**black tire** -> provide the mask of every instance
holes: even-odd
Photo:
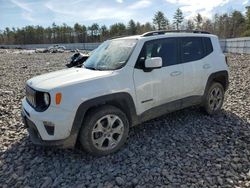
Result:
[[[216,114],[221,111],[222,106],[223,104],[225,91],[223,85],[217,82],[213,82],[210,86],[205,95],[204,108],[205,112],[209,115],[212,115]],[[220,93],[217,93],[218,92]],[[213,102],[214,101],[216,102]]]
[[[119,109],[113,106],[108,105],[104,105],[96,108],[90,111],[86,116],[83,124],[79,134],[79,140],[84,150],[93,155],[100,156],[107,155],[115,152],[121,148],[125,143],[128,136],[129,128],[129,122],[125,114]],[[110,126],[109,122],[114,122],[114,123]],[[123,133],[119,135],[117,130]],[[98,139],[102,141],[99,142],[103,144],[99,144]],[[110,145],[112,141],[113,145]],[[105,144],[108,145],[109,146],[105,146]],[[107,127],[111,127],[110,129]],[[98,131],[101,130],[103,131]]]

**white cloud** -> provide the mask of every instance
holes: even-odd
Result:
[[[23,18],[30,22],[35,23],[37,20],[38,22],[38,20],[34,18],[30,12],[23,12],[21,15]]]
[[[133,9],[140,9],[149,7],[152,3],[150,0],[141,0],[137,2],[136,2],[128,7],[128,8]]]
[[[115,0],[119,3],[123,3],[123,0]]]
[[[230,0],[208,0],[204,1],[198,0],[165,0],[168,2],[176,5],[180,7],[180,9],[188,16],[186,17],[191,17],[197,14],[197,13],[201,13],[202,15],[207,17],[210,18],[212,17],[212,12],[214,8],[225,5],[225,4],[229,3]]]
[[[247,5],[248,4],[248,0],[245,0],[242,5]]]
[[[21,17],[25,20],[33,24],[37,22],[35,21],[39,21],[36,19],[35,20],[33,13],[34,15],[34,12],[32,4],[23,2],[24,1],[16,0],[11,0],[11,3],[15,6],[21,9]]]
[[[16,6],[17,6],[23,10],[29,12],[33,12],[33,11],[28,5],[28,4],[22,2],[17,0],[11,0],[12,3]]]
[[[124,7],[118,6],[107,6],[104,1],[104,3],[97,2],[91,1],[83,3],[73,3],[69,1],[55,0],[54,1],[50,1],[45,4],[45,8],[46,6],[50,11],[54,13],[55,21],[64,22],[71,21],[69,22],[82,20],[84,21],[88,21],[109,20],[113,19],[122,20],[120,21],[128,20],[133,14],[133,12],[131,12],[127,11]]]

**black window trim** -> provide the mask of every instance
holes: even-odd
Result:
[[[153,42],[165,40],[170,39],[176,39],[177,45],[177,64],[174,65],[176,65],[180,64],[189,63],[193,62],[193,61],[183,62],[181,62],[182,57],[181,48],[181,38],[201,38],[202,45],[203,47],[203,53],[204,51],[202,58],[194,61],[196,61],[198,61],[206,57],[212,53],[214,52],[213,44],[210,37],[202,36],[179,36],[177,37],[169,37],[156,39],[145,41],[142,47],[138,57],[135,64],[134,68],[139,69],[143,69],[145,68],[140,65],[139,64],[139,60],[141,56],[141,54],[147,44]],[[212,50],[209,54],[207,51],[207,48],[205,42],[205,38],[209,39],[209,40],[211,44]],[[162,66],[164,67],[175,66],[173,65],[169,65],[167,66]]]
[[[162,38],[150,40],[144,42],[143,47],[142,47],[138,57],[135,64],[134,68],[139,69],[143,69],[145,68],[140,65],[139,64],[139,60],[141,56],[141,54],[147,44],[150,43],[154,42],[159,41],[170,39],[174,39],[176,40],[177,50],[177,63],[173,65],[164,66],[162,67],[167,67],[176,65],[180,64],[180,49],[179,38],[181,37],[165,37],[167,38]]]

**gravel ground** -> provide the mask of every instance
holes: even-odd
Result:
[[[0,60],[0,187],[93,187],[215,187],[250,187],[250,67],[250,55],[229,55],[230,73],[230,88],[227,93],[223,111],[218,115],[212,117],[204,115],[198,108],[191,108],[179,111],[145,123],[131,129],[128,142],[123,149],[112,155],[101,157],[93,157],[80,150],[64,150],[52,148],[46,148],[35,146],[29,141],[27,132],[22,123],[20,115],[21,100],[24,96],[24,88],[26,80],[36,75],[63,68],[70,53],[54,54],[36,54],[0,53]]]

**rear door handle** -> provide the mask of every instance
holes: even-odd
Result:
[[[182,72],[178,71],[175,71],[170,74],[172,77],[181,75]]]
[[[208,64],[204,64],[206,65],[203,65],[203,69],[208,69],[212,67]]]

